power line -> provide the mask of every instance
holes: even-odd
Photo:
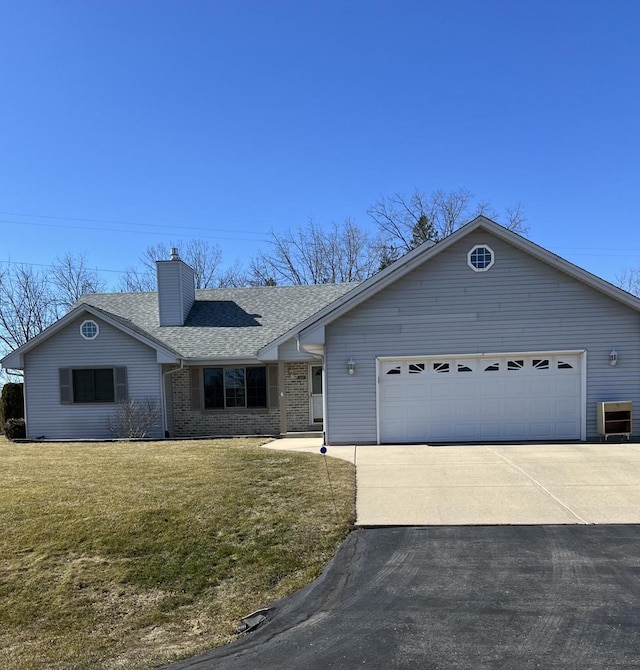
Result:
[[[33,226],[51,228],[81,230],[87,232],[108,232],[112,233],[149,235],[150,231],[134,230],[127,228],[120,229],[116,228],[93,227],[89,228],[82,226],[67,225],[50,223],[23,222],[0,220],[0,223],[21,226]],[[226,240],[231,240],[249,242],[265,242],[268,240],[264,237],[260,238],[250,238],[233,236],[215,235],[197,235],[201,239]],[[258,233],[247,233],[253,235]],[[262,231],[261,235],[266,234]],[[239,231],[243,233],[246,231]]]
[[[237,229],[231,230],[216,228],[206,228],[191,226],[183,226],[171,224],[167,225],[161,224],[149,224],[137,222],[102,219],[84,218],[64,217],[52,215],[30,214],[12,212],[0,211],[0,215],[47,219],[67,221],[113,224],[127,226],[133,226],[153,228],[163,228],[173,230],[218,232],[233,233],[237,232]],[[264,231],[245,230],[241,232],[248,234],[264,235]],[[8,221],[7,223],[21,223]]]
[[[25,262],[7,260],[0,260],[0,265],[11,265],[33,267],[49,268],[53,268],[56,266],[52,264]],[[96,268],[88,268],[87,269],[94,272],[103,272],[125,274],[128,272],[125,270],[119,270]]]

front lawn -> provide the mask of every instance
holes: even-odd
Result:
[[[0,667],[13,669],[64,668],[151,668],[231,641],[240,617],[294,591],[318,575],[354,522],[354,468],[349,462],[327,459],[339,515],[337,519],[323,457],[262,449],[260,439],[124,443],[15,444],[0,438]]]

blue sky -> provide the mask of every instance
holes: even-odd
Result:
[[[295,228],[313,217],[323,225],[349,217],[368,227],[366,211],[382,194],[465,187],[500,210],[518,201],[524,203],[532,240],[611,281],[625,267],[640,265],[640,4],[635,0],[394,0],[258,0],[19,0],[0,0],[0,261],[46,264],[68,251],[87,253],[91,266],[113,271],[104,275],[113,284],[149,243],[194,237],[220,243],[226,263],[241,262],[265,245],[266,230]]]

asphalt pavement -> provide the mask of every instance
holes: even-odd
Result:
[[[640,668],[640,525],[508,525],[359,528],[350,534],[322,576],[309,586],[277,604],[263,625],[230,645],[167,667],[173,670],[315,670],[366,668],[381,669],[475,670],[492,669],[517,670],[604,670]]]

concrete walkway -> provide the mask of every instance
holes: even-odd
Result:
[[[357,467],[357,526],[406,525],[480,525],[640,523],[640,444],[602,444],[443,446],[367,446],[327,447],[327,455],[352,461]],[[269,443],[269,448],[320,453],[320,438],[289,438]]]

